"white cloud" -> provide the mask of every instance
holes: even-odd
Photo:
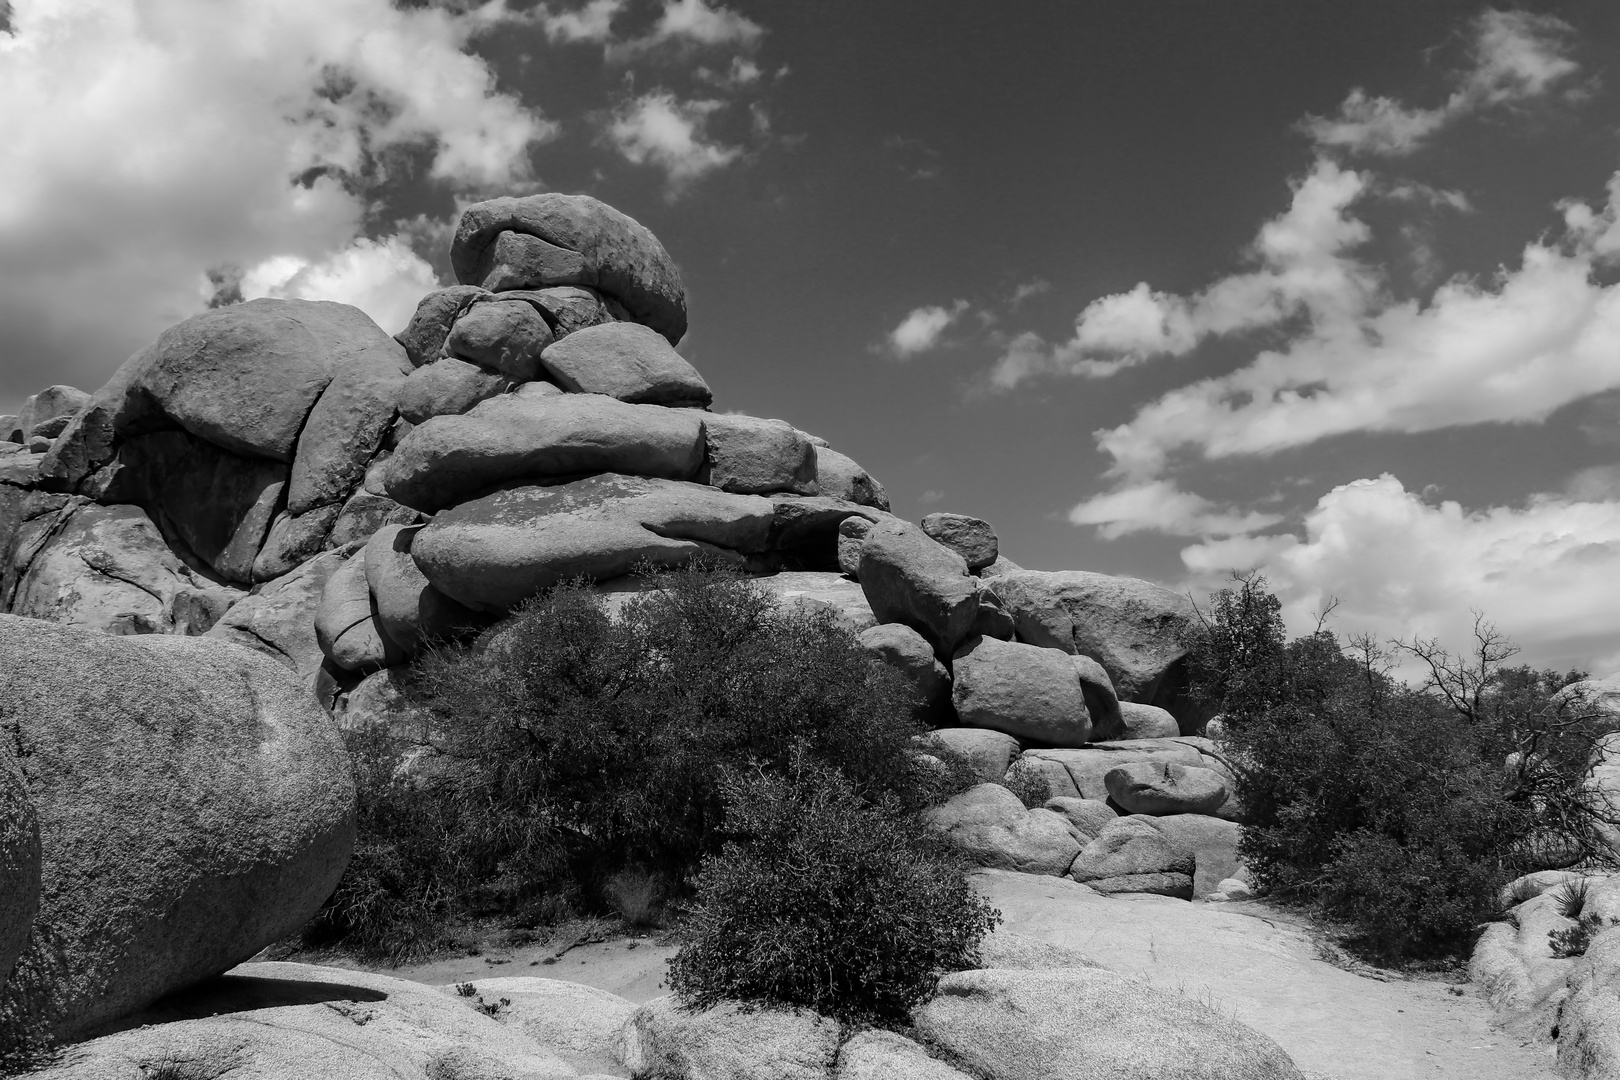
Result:
[[[404,330],[423,295],[441,286],[430,266],[413,252],[405,238],[397,235],[382,241],[359,238],[348,247],[317,261],[285,256],[268,259],[245,272],[239,285],[244,301],[263,297],[335,301],[359,307],[390,334]]]
[[[1369,95],[1359,87],[1351,91],[1334,117],[1309,117],[1301,124],[1319,146],[1377,155],[1396,156],[1413,152],[1438,131],[1460,118],[1484,108],[1510,106],[1546,96],[1558,86],[1568,84],[1580,67],[1567,56],[1574,28],[1556,17],[1517,11],[1486,10],[1472,22],[1471,66],[1458,76],[1457,87],[1442,106],[1413,109],[1390,97]],[[1583,91],[1577,86],[1569,92],[1577,95]]]
[[[553,133],[553,125],[511,95],[497,91],[492,69],[467,49],[470,38],[510,17],[499,1],[457,13],[434,7],[399,8],[384,0],[19,0],[10,7],[11,35],[0,34],[0,293],[0,324],[7,327],[9,357],[0,395],[25,393],[36,383],[73,379],[93,388],[116,363],[163,327],[202,308],[197,278],[209,266],[256,266],[277,255],[319,263],[361,236],[371,186],[387,177],[387,152],[425,148],[430,176],[453,188],[502,188],[529,180],[528,148]]]
[[[540,22],[552,42],[587,42],[605,44],[612,38],[611,24],[614,17],[624,8],[626,0],[589,0],[581,8],[553,12],[546,4],[535,8],[534,15]]]
[[[725,89],[733,89],[752,85],[762,77],[762,70],[754,61],[741,56],[733,56],[729,67],[721,71],[715,71],[706,66],[700,66],[694,72],[694,77],[699,81]]]
[[[726,45],[752,45],[764,34],[763,28],[745,17],[720,5],[710,5],[703,0],[666,0],[659,20],[648,39],[651,44],[683,40],[709,46]]]
[[[1345,210],[1367,190],[1367,177],[1320,158],[1311,172],[1296,184],[1289,209],[1263,226],[1248,253],[1259,269],[1226,277],[1198,294],[1185,298],[1155,290],[1144,282],[1125,292],[1094,300],[1079,314],[1071,340],[1051,347],[1032,333],[1013,339],[991,373],[992,384],[1007,389],[1038,373],[1063,373],[1102,378],[1160,355],[1183,356],[1209,336],[1232,334],[1272,325],[1304,313],[1314,325],[1326,327],[1344,323],[1364,310],[1379,285],[1374,274],[1346,254],[1369,238],[1369,229]]]
[[[708,117],[725,106],[723,102],[711,99],[682,101],[666,91],[656,91],[638,97],[617,111],[609,124],[607,136],[616,149],[630,162],[640,165],[650,165],[663,169],[667,176],[671,194],[677,194],[699,177],[730,164],[742,156],[743,149],[708,140],[706,133]]]
[[[1041,278],[1036,278],[1028,282],[1017,285],[1009,299],[1009,307],[1016,308],[1024,302],[1037,296],[1043,295],[1051,291],[1052,286],[1051,282]]]
[[[886,346],[897,358],[906,359],[933,348],[938,344],[946,330],[968,309],[967,300],[957,300],[951,307],[927,306],[914,309],[887,336]]]
[[[1450,501],[1431,506],[1387,474],[1335,487],[1305,517],[1303,537],[1239,538],[1191,546],[1181,553],[1197,590],[1220,587],[1230,569],[1260,568],[1284,604],[1284,615],[1293,633],[1308,632],[1330,597],[1340,601],[1331,625],[1342,633],[1370,632],[1380,639],[1436,636],[1456,649],[1470,640],[1474,611],[1480,611],[1523,647],[1525,662],[1595,667],[1608,661],[1620,646],[1615,614],[1620,608],[1620,502],[1540,495],[1521,508],[1499,507],[1471,512]]]
[[[1242,513],[1229,509],[1221,509],[1205,497],[1178,489],[1172,481],[1160,479],[1122,487],[1082,502],[1070,511],[1068,520],[1077,525],[1096,525],[1101,538],[1112,540],[1138,531],[1153,531],[1175,535],[1229,536],[1251,532],[1272,526],[1283,520],[1281,515],[1257,512]]]

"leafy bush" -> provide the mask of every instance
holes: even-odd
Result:
[[[1496,915],[1502,885],[1526,872],[1602,856],[1590,803],[1582,789],[1593,745],[1606,727],[1602,716],[1557,707],[1552,695],[1580,675],[1506,667],[1512,648],[1480,621],[1473,660],[1456,658],[1431,641],[1398,645],[1432,672],[1426,686],[1410,687],[1388,676],[1389,657],[1370,639],[1344,646],[1327,630],[1285,641],[1278,604],[1257,576],[1213,596],[1194,687],[1207,706],[1225,714],[1223,748],[1232,763],[1247,822],[1239,848],[1260,885],[1283,897],[1312,902],[1327,916],[1350,924],[1352,945],[1378,960],[1399,961],[1454,955],[1467,947],[1476,925]]]
[[[758,773],[726,783],[728,844],[703,865],[688,941],[670,963],[670,986],[698,1007],[729,999],[803,1006],[848,1020],[903,1021],[912,1007],[930,994],[942,973],[973,967],[981,939],[1001,918],[967,884],[956,854],[889,796],[877,805],[862,798],[855,786],[835,771],[809,762],[789,776]]]
[[[758,583],[706,566],[657,575],[653,588],[610,613],[599,593],[577,584],[552,589],[473,642],[421,656],[406,684],[412,701],[430,719],[420,738],[365,731],[350,736],[360,788],[360,840],[349,870],[314,930],[344,938],[350,947],[399,959],[432,949],[438,929],[452,914],[597,909],[624,903],[625,873],[642,874],[647,893],[678,898],[703,857],[719,851],[723,777],[740,768],[779,773],[801,756],[837,769],[861,797],[917,810],[961,789],[956,771],[923,769],[916,760],[911,689],[826,613],[779,605]]]

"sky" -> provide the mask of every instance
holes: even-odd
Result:
[[[165,326],[236,295],[342,299],[396,332],[424,293],[451,280],[446,249],[459,207],[484,197],[552,190],[593,194],[650,226],[682,267],[692,327],[680,348],[714,387],[717,408],[788,419],[856,458],[884,483],[899,515],[959,512],[989,519],[1007,556],[1024,567],[1141,575],[1201,598],[1242,569],[1264,572],[1296,633],[1328,608],[1336,631],[1466,646],[1478,612],[1519,643],[1525,662],[1608,673],[1620,666],[1620,7],[1607,0],[1491,7],[1445,0],[1302,4],[1294,0],[1034,0],[1012,7],[954,0],[769,4],[747,0],[497,0],[481,3],[326,0],[0,0],[0,413],[51,382],[93,388]]]

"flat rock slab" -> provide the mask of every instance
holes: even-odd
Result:
[[[416,535],[411,554],[431,585],[447,596],[477,610],[505,611],[545,588],[578,576],[601,581],[624,576],[644,561],[660,566],[678,566],[704,553],[740,566],[744,555],[762,550],[769,538],[774,509],[768,500],[755,496],[731,495],[700,484],[608,474],[557,486],[513,488],[463,504],[441,514]]]
[[[1554,1080],[1552,1048],[1527,1045],[1492,1028],[1488,1009],[1472,987],[1457,998],[1443,981],[1378,981],[1323,963],[1311,934],[1258,903],[1209,905],[1155,897],[1109,898],[1065,879],[985,870],[975,876],[976,887],[1005,915],[1002,929],[1077,950],[1108,967],[1212,1004],[1219,1012],[1272,1036],[1308,1076],[1339,1080]]]
[[[603,395],[565,394],[542,396],[507,394],[483,402],[464,415],[432,417],[410,430],[383,467],[382,482],[386,494],[400,503],[430,513],[461,503],[495,486],[525,481],[534,483],[606,472],[680,481],[696,477],[705,453],[700,412],[624,403]]]

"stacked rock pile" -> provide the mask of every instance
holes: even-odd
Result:
[[[704,555],[757,575],[786,600],[832,606],[871,650],[909,677],[936,740],[975,759],[988,786],[1029,771],[1046,779],[1054,803],[1027,812],[1004,786],[977,788],[941,811],[940,824],[987,864],[1069,874],[1099,887],[1203,896],[1232,870],[1229,776],[1197,732],[1203,721],[1186,697],[1188,643],[1196,616],[1188,599],[1144,581],[1076,571],[1030,572],[1005,559],[986,521],[935,513],[916,525],[891,515],[883,488],[855,462],[785,421],[714,412],[709,384],[675,348],[688,326],[684,288],[670,255],[644,226],[590,197],[548,194],[478,203],[463,213],[450,253],[459,283],[427,295],[396,340],[351,306],[265,299],[206,312],[167,330],[93,394],[56,386],[28,400],[0,457],[0,610],[112,633],[208,635],[259,650],[292,668],[328,707],[351,718],[387,697],[391,671],[427,643],[480,629],[551,584],[582,576],[621,591],[638,564],[674,566]]]

